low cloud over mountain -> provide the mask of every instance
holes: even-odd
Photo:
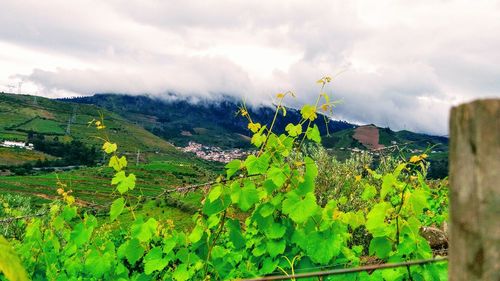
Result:
[[[5,0],[0,11],[0,90],[14,90],[22,80],[23,92],[53,97],[87,95],[99,92],[114,92],[134,94],[148,93],[161,96],[171,91],[181,95],[219,98],[224,95],[243,97],[254,103],[267,102],[279,91],[294,90],[299,96],[289,104],[297,106],[311,100],[319,89],[315,81],[325,74],[334,75],[341,72],[329,89],[334,97],[344,102],[336,108],[336,117],[351,121],[436,134],[446,134],[448,111],[453,104],[481,97],[500,97],[500,20],[500,1],[285,1],[180,1],[56,1],[25,1]]]

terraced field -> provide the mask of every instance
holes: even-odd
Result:
[[[111,168],[105,167],[96,167],[94,168],[86,168],[64,172],[58,172],[29,176],[0,176],[0,193],[16,193],[33,197],[36,204],[42,204],[58,197],[56,192],[58,180],[67,185],[77,200],[77,203],[83,206],[105,206],[112,201],[116,194],[110,183],[113,174]],[[195,164],[187,162],[161,161],[156,161],[151,163],[131,167],[129,171],[135,174],[137,178],[137,188],[130,193],[134,196],[155,196],[159,194],[165,189],[184,186],[191,184],[206,182],[213,180],[216,176],[216,171],[210,170],[200,164]],[[202,193],[194,192],[184,195],[177,193],[171,193],[172,198],[180,200],[189,207],[198,208]]]
[[[152,134],[141,127],[128,121],[119,115],[93,105],[76,104],[36,97],[31,96],[0,93],[0,139],[26,141],[29,131],[41,134],[50,139],[56,137],[63,141],[79,140],[88,145],[101,145],[102,143],[95,128],[87,126],[89,121],[103,114],[107,128],[106,132],[111,140],[119,143],[121,150],[131,152],[139,150],[144,151],[171,153],[175,155],[183,153],[178,151],[168,142]]]
[[[20,165],[29,162],[34,162],[38,160],[50,160],[55,159],[55,157],[38,151],[28,150],[20,148],[12,148],[0,147],[0,166],[15,165]]]

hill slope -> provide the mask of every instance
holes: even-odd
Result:
[[[195,141],[207,145],[215,145],[223,147],[242,147],[248,145],[250,133],[246,127],[247,123],[246,119],[237,115],[239,103],[230,97],[222,101],[206,101],[195,103],[191,103],[185,100],[178,100],[168,101],[146,96],[131,96],[115,94],[97,94],[93,96],[69,99],[63,100],[84,104],[92,104],[100,106],[117,113],[155,134],[181,146],[190,141]],[[429,146],[438,145],[438,150],[447,151],[448,138],[444,137],[433,136],[405,131],[395,132],[388,128],[381,128],[374,125],[360,126],[341,121],[331,120],[328,124],[328,130],[332,136],[326,137],[327,127],[321,115],[316,122],[324,138],[323,143],[325,147],[333,148],[338,147],[379,148],[397,143],[402,144],[407,144],[413,149],[424,149]],[[274,114],[274,109],[267,107],[249,108],[253,121],[269,124]],[[297,122],[301,117],[297,110],[288,107],[286,116],[278,118],[274,128],[281,133],[287,124]],[[357,131],[359,136],[362,130],[369,130],[373,133],[378,135],[378,142],[366,146],[355,137]]]
[[[190,140],[206,145],[228,148],[236,147],[241,148],[250,147],[249,140],[250,132],[246,127],[247,123],[246,119],[237,115],[239,102],[230,98],[221,101],[204,101],[196,103],[191,103],[185,100],[179,100],[167,101],[146,96],[132,96],[113,94],[99,94],[89,97],[75,98],[68,101],[84,104],[94,104],[100,106],[124,116],[129,120],[145,128],[149,131],[179,146],[185,146]],[[424,152],[430,148],[431,169],[430,174],[434,177],[444,177],[447,173],[448,138],[404,131],[395,132],[388,128],[381,128],[374,125],[360,126],[341,121],[331,120],[328,124],[329,137],[327,136],[326,124],[320,115],[316,122],[323,136],[322,143],[324,147],[329,148],[341,159],[348,157],[353,149],[368,150],[375,150],[391,146],[405,148],[406,152],[415,154]],[[269,124],[274,114],[274,109],[266,107],[249,108],[253,121],[265,124]],[[289,122],[296,123],[301,117],[297,110],[288,108],[286,117],[279,117],[274,128],[281,133]]]
[[[138,148],[142,151],[178,152],[171,144],[127,120],[119,115],[94,105],[69,103],[33,96],[0,93],[0,140],[9,140],[26,141],[30,132],[43,135],[47,138],[52,139],[56,138],[62,141],[78,140],[87,145],[101,145],[102,141],[96,138],[97,133],[94,127],[88,127],[88,122],[94,118],[98,118],[101,112],[104,116],[107,127],[106,132],[111,140],[119,142],[122,151],[135,152]]]
[[[193,141],[208,145],[218,146],[223,148],[248,147],[250,134],[247,128],[247,120],[241,116],[237,116],[239,101],[229,98],[222,101],[203,101],[196,103],[191,103],[185,100],[179,100],[167,101],[145,96],[132,96],[113,94],[96,94],[94,96],[70,99],[66,101],[88,104],[94,104],[115,112],[140,125],[155,134],[180,146],[186,145],[189,141]],[[253,121],[269,125],[274,115],[274,109],[267,107],[249,108]],[[294,109],[287,109],[287,116],[278,118],[275,127],[278,132],[284,131],[284,127],[289,123],[299,121],[301,117],[299,112]],[[332,120],[328,124],[329,133],[355,127],[354,125],[341,121]],[[326,134],[326,126],[323,118],[319,118],[316,122],[322,134]]]

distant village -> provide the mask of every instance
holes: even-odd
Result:
[[[189,142],[187,146],[179,149],[185,152],[189,152],[193,153],[198,157],[206,160],[222,162],[223,163],[227,163],[235,159],[240,159],[246,157],[250,152],[240,149],[223,150],[219,147],[207,146],[194,142]]]

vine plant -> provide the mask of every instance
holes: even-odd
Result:
[[[278,135],[273,132],[274,120],[287,113],[282,100],[295,94],[289,92],[276,95],[278,101],[274,118],[269,126],[254,122],[244,103],[238,112],[249,120],[248,127],[253,133],[251,141],[259,151],[243,160],[234,160],[226,165],[225,180],[219,179],[204,198],[200,212],[193,217],[194,227],[189,231],[176,229],[172,220],[162,221],[136,214],[137,203],[127,193],[136,187],[136,176],[127,172],[127,159],[118,153],[118,145],[104,136],[102,150],[110,156],[108,165],[116,172],[111,181],[118,197],[111,203],[108,221],[100,224],[95,216],[76,206],[74,198],[62,182],[58,190],[62,200],[52,203],[49,217],[31,219],[22,241],[16,243],[16,248],[31,279],[38,280],[210,280],[234,279],[277,274],[290,274],[328,268],[341,268],[361,265],[363,251],[383,261],[392,262],[433,257],[426,239],[420,236],[421,219],[428,203],[429,191],[419,166],[426,161],[422,156],[414,161],[400,164],[392,173],[382,175],[370,170],[368,179],[356,178],[366,185],[361,199],[376,202],[371,209],[343,212],[338,207],[346,202],[328,201],[323,207],[317,204],[315,194],[315,181],[318,171],[315,162],[300,150],[305,142],[321,142],[320,132],[314,121],[319,110],[329,111],[334,105],[324,88],[332,79],[326,76],[318,81],[322,88],[314,104],[306,105],[300,110],[302,118],[299,123],[286,125],[286,133]],[[381,270],[336,276],[334,280],[441,280],[447,269],[440,265]],[[362,226],[372,238],[369,245],[351,245],[352,232]],[[125,212],[133,218],[131,225],[118,232],[112,230],[113,221],[124,219]],[[106,128],[102,117],[89,123],[99,130]]]

